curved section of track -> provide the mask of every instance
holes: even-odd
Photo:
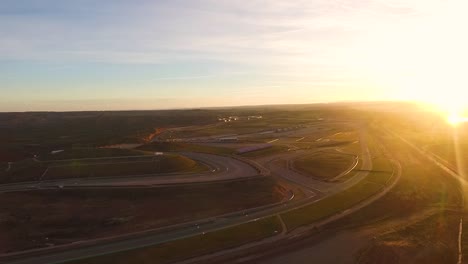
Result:
[[[61,179],[36,182],[28,182],[0,185],[0,192],[5,192],[42,189],[74,187],[72,188],[87,187],[120,187],[143,186],[150,186],[176,184],[197,183],[206,182],[231,180],[250,177],[258,175],[257,170],[250,165],[237,159],[225,156],[221,156],[212,154],[198,153],[188,153],[181,153],[181,154],[206,165],[210,168],[210,171],[205,173],[180,173],[160,174],[134,175],[122,177],[89,178],[69,179]]]
[[[362,163],[359,171],[351,178],[342,182],[328,182],[309,177],[295,170],[292,170],[287,166],[278,163],[277,161],[282,160],[288,162],[288,163],[304,155],[320,152],[320,149],[313,149],[309,150],[302,149],[274,155],[258,159],[256,161],[266,167],[280,177],[298,185],[307,190],[325,195],[329,195],[340,192],[355,185],[367,176],[369,172],[373,168],[372,159],[366,138],[361,130],[360,143],[361,141],[361,155]]]

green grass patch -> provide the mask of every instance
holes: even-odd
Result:
[[[380,191],[383,187],[380,185],[363,180],[363,181],[344,191],[326,198],[307,206],[282,214],[283,219],[289,230],[291,230],[314,222],[333,215],[350,207],[366,199]]]
[[[71,178],[94,177],[124,176],[129,175],[138,175],[153,174],[177,172],[200,172],[206,170],[206,166],[186,157],[178,155],[165,155],[161,156],[155,156],[150,159],[122,161],[115,160],[113,161],[106,161],[102,163],[89,163],[77,161],[58,166],[50,166],[44,178],[45,179]]]
[[[352,142],[352,143],[345,145],[339,148],[343,151],[343,152],[356,155],[360,155],[362,150],[361,147],[361,143],[359,142]]]
[[[364,136],[366,136],[366,139],[369,150],[373,157],[384,157],[385,155],[385,150],[384,152],[385,146],[381,140],[380,140],[374,136],[373,136],[368,133]]]
[[[373,160],[373,173],[369,174],[369,175],[366,179],[367,181],[383,185],[386,185],[393,175],[393,169],[390,160],[383,158],[377,158]]]
[[[320,141],[316,142],[316,146],[324,148],[337,147],[348,153],[358,155],[361,153],[361,146],[359,142],[360,139],[359,134],[355,131],[347,131],[345,132],[339,132],[333,135],[325,137]]]
[[[392,172],[393,170],[390,159],[379,157],[372,160],[373,170],[373,171]]]
[[[344,175],[338,179],[336,180],[339,181],[346,181],[354,177],[358,173],[361,171],[360,169],[362,165],[363,161],[360,157],[358,160],[358,164],[357,164],[355,169],[348,173],[349,174]]]
[[[272,236],[281,231],[281,226],[276,217],[269,218],[232,227],[208,233],[204,235],[198,235],[158,245],[111,254],[73,261],[65,263],[70,264],[119,264],[138,263],[142,264],[165,263],[169,263],[209,253],[242,245],[246,243],[263,239]]]
[[[348,170],[355,160],[355,156],[333,152],[320,152],[305,156],[299,158],[294,161],[293,165],[296,170],[303,172],[308,175],[321,179],[327,179],[335,177],[347,170]]]

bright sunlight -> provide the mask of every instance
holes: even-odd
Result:
[[[462,123],[468,122],[468,117],[465,117],[458,113],[453,113],[449,115],[448,114],[447,120],[451,125],[456,126]]]

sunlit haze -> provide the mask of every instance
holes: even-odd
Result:
[[[408,264],[413,263],[468,264],[468,0],[0,0],[0,264],[51,264],[248,263],[265,264],[356,263]]]
[[[464,123],[468,122],[468,118],[463,116],[461,116],[457,113],[453,113],[448,115],[448,122],[453,125],[459,125],[460,123]]]
[[[463,119],[457,114],[465,109],[468,92],[466,73],[468,66],[468,38],[466,33],[468,2],[462,0],[316,1],[221,1],[215,0],[173,1],[113,1],[5,0],[0,2],[0,111],[156,109],[218,106],[385,100],[415,100],[434,104],[448,113],[450,123],[460,123]]]

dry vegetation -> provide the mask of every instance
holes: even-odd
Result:
[[[391,231],[380,236],[367,248],[362,252],[357,263],[364,264],[379,263],[383,264],[404,263],[424,264],[429,263],[457,263],[458,249],[458,229],[453,227],[458,227],[460,217],[459,213],[441,212],[421,221],[412,224],[408,226],[404,226],[397,230]]]
[[[372,242],[367,250],[361,252],[360,259],[361,263],[451,263],[456,257],[456,247],[459,218],[460,214],[461,196],[458,182],[404,143],[386,134],[381,134],[382,143],[402,166],[402,176],[398,184],[385,196],[371,205],[350,216],[330,225],[330,227],[341,228],[348,226],[359,226],[365,224],[385,227],[386,223],[392,219],[409,219],[420,215],[424,217],[416,222],[408,221],[405,226],[398,227],[391,232],[387,230],[383,232],[379,231],[375,234],[376,240]],[[428,210],[436,212],[426,216]],[[377,129],[374,134],[380,133]]]
[[[253,180],[224,183],[202,184],[173,187],[149,188],[126,188],[120,189],[110,188],[46,190],[0,193],[0,248],[2,253],[17,250],[22,250],[56,244],[70,243],[74,241],[144,230],[199,219],[277,202],[283,199],[282,190],[275,182],[270,179],[263,178]],[[236,194],[234,200],[232,193]]]
[[[165,263],[171,263],[192,257],[234,247],[266,238],[275,235],[281,231],[281,226],[276,217],[269,218],[232,227],[212,232],[207,233],[203,235],[198,235],[149,247],[132,250],[75,261],[67,262],[67,264],[125,264],[130,263],[151,264],[156,263],[160,264]]]

